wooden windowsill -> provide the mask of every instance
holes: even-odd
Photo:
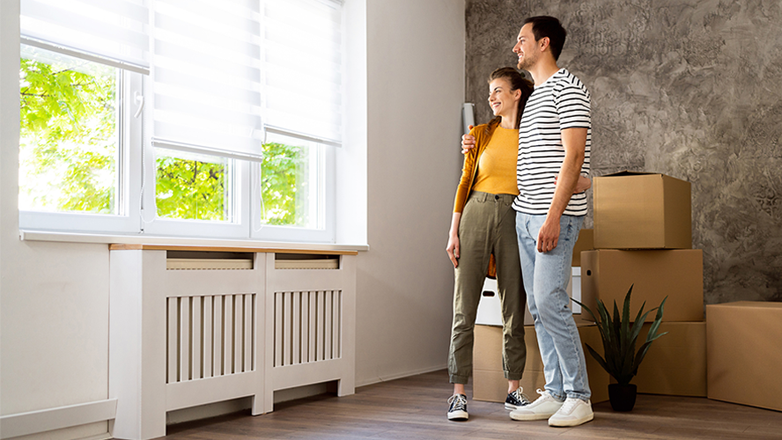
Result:
[[[239,252],[300,253],[342,255],[355,255],[360,252],[369,250],[369,246],[365,244],[303,243],[289,242],[275,242],[255,240],[227,239],[211,239],[186,237],[131,236],[100,234],[89,234],[20,230],[20,239],[26,241],[105,244],[112,250],[133,250],[144,249],[196,251]]]
[[[322,255],[357,255],[359,251],[351,250],[335,250],[313,249],[290,249],[283,247],[263,247],[243,246],[239,247],[209,246],[160,245],[140,244],[123,244],[115,243],[109,245],[109,250],[165,250],[188,251],[230,252],[245,252],[268,253],[302,253]]]

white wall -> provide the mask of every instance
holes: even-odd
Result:
[[[451,0],[367,0],[368,149],[367,158],[368,199],[368,241],[370,250],[358,258],[357,301],[357,385],[365,384],[446,367],[452,308],[453,271],[444,251],[462,158],[458,151],[461,119],[460,111],[464,96],[464,2]]]
[[[19,104],[19,52],[18,1],[1,0],[0,6],[0,146],[0,274],[0,416],[108,399],[108,249],[106,245],[85,245],[21,242],[18,233],[17,184]],[[71,439],[99,435],[108,431],[107,422],[70,429],[66,433]]]
[[[350,0],[360,5],[348,13],[366,14],[367,47],[357,49],[366,53],[366,102],[349,111],[365,114],[367,130],[355,129],[347,138],[363,139],[367,146],[366,156],[353,156],[353,165],[364,175],[341,181],[343,186],[365,181],[366,187],[354,189],[355,207],[341,208],[342,215],[359,209],[340,235],[346,241],[359,244],[365,236],[371,250],[358,256],[357,386],[445,367],[450,327],[453,274],[444,250],[461,160],[458,150],[460,131],[460,110],[464,95],[464,2],[451,0]],[[106,399],[108,395],[108,343],[109,253],[106,245],[29,242],[19,240],[17,198],[18,128],[18,64],[19,60],[18,1],[0,0],[0,247],[0,416]],[[106,432],[106,422],[42,435],[35,438],[85,438]]]

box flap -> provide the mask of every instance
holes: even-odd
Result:
[[[633,171],[627,170],[623,170],[625,171],[621,171],[604,175],[598,177],[609,177],[622,176],[645,175],[660,175],[663,173],[651,172]]]

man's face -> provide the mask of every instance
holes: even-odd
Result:
[[[517,39],[517,42],[512,51],[518,55],[518,63],[517,68],[523,70],[528,70],[537,63],[540,56],[540,49],[532,31],[532,23],[526,23],[521,29]]]

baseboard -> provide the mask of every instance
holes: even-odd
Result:
[[[98,422],[113,420],[116,414],[117,399],[109,399],[107,400],[99,401],[15,414],[0,416],[0,439],[5,439],[83,425]]]
[[[252,400],[250,397],[242,398],[219,402],[167,412],[166,419],[166,425],[172,425],[225,415],[248,410],[252,408]],[[275,391],[273,399],[274,404],[315,396],[328,393],[336,394],[336,381],[332,381]]]
[[[442,370],[447,368],[447,364],[442,364],[440,365],[427,367],[396,374],[389,376],[379,377],[371,379],[356,380],[356,387],[360,387],[403,378]]]

